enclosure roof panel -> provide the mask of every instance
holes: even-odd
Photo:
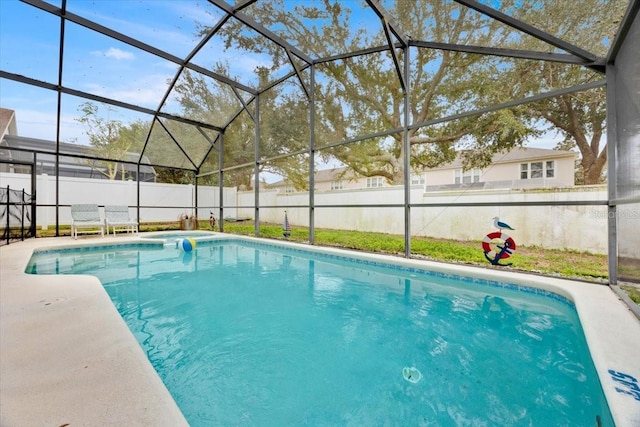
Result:
[[[373,121],[402,125],[392,118],[393,99],[383,99],[380,82],[395,81],[400,87],[392,90],[394,98],[440,77],[436,69],[449,60],[448,51],[506,58],[477,64],[499,73],[511,66],[510,57],[539,61],[564,62],[603,74],[606,55],[631,1],[593,0],[589,8],[569,0],[409,0],[155,0],[86,2],[81,0],[0,0],[0,71],[1,107],[15,110],[18,135],[68,142],[85,138],[77,129],[83,119],[80,101],[69,102],[70,95],[92,103],[118,107],[118,125],[127,132],[136,134],[136,152],[140,141],[167,166],[197,170],[210,151],[212,140],[223,134],[234,120],[260,121],[259,96],[271,104],[267,111],[296,103],[315,102],[316,129],[320,129],[323,120],[360,113],[362,118],[370,117],[369,130],[378,130]],[[350,95],[354,104],[347,105],[342,99],[321,99],[322,85]],[[158,129],[143,133],[160,119],[183,123],[170,130]],[[381,104],[368,112],[358,96],[371,99],[381,95]],[[290,142],[268,141],[272,146],[297,147],[301,140]],[[418,59],[431,58],[419,69],[405,72]],[[332,140],[330,124],[316,140]],[[250,124],[233,131],[247,140]],[[162,144],[172,145],[165,150],[176,156],[162,156]],[[195,137],[195,142],[181,140],[181,133]],[[457,64],[474,58],[458,54]],[[114,121],[107,112],[99,118],[105,122]],[[347,125],[345,135],[349,136],[355,125]],[[458,77],[455,73],[447,75],[448,82]],[[356,62],[368,54],[372,60]],[[423,92],[410,101],[420,102]],[[201,138],[204,131],[216,137]],[[337,110],[332,102],[343,103]],[[269,136],[257,136],[265,142]]]
[[[204,27],[213,25],[225,15],[220,9],[207,2],[199,1],[144,0],[115,2],[104,1],[90,2],[79,0],[67,0],[66,5],[67,11],[84,17],[92,21],[166,52],[184,59],[205,36],[200,30]]]

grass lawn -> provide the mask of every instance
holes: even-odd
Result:
[[[633,300],[636,304],[640,305],[640,285],[621,285],[620,288],[625,291],[632,301]]]

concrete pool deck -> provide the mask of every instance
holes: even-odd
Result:
[[[98,280],[91,276],[68,276],[28,275],[24,271],[34,249],[76,246],[89,246],[140,241],[139,237],[120,235],[115,237],[82,237],[76,240],[67,237],[33,239],[0,247],[0,425],[77,425],[178,426],[188,424]],[[640,321],[608,286],[482,268],[444,264],[289,243],[267,241],[317,251],[337,253],[415,267],[535,287],[558,293],[574,301],[606,397],[617,426],[626,427],[640,426],[640,335]]]

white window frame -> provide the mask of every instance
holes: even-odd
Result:
[[[412,174],[411,177],[411,185],[425,185],[426,181],[424,174]]]
[[[549,161],[545,161],[545,169],[544,174],[545,178],[555,178],[555,161],[553,160],[547,160]]]
[[[383,186],[383,177],[377,176],[375,177],[368,177],[366,183],[366,188],[379,188]]]
[[[342,180],[331,181],[331,190],[340,190],[344,188],[344,184]]]
[[[520,163],[520,179],[528,179],[551,178],[555,178],[556,163],[555,160],[544,160],[540,161],[537,161],[525,163]]]
[[[465,171],[462,169],[456,169],[454,176],[454,184],[469,184],[473,183],[480,182],[481,173],[480,169],[473,168]],[[467,182],[464,182],[466,178]]]
[[[533,162],[529,163],[529,175],[531,179],[540,178],[544,177],[544,162],[540,161],[538,162]]]

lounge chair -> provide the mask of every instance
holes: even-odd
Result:
[[[107,234],[109,234],[109,229],[113,229],[113,234],[116,235],[117,228],[133,233],[138,233],[138,222],[130,218],[128,206],[122,205],[105,205],[105,219]]]
[[[94,232],[100,232],[101,236],[104,236],[104,223],[100,215],[98,204],[76,204],[71,206],[71,214],[72,218],[71,227],[71,233],[73,238],[76,240],[79,232],[85,232],[89,233]]]

